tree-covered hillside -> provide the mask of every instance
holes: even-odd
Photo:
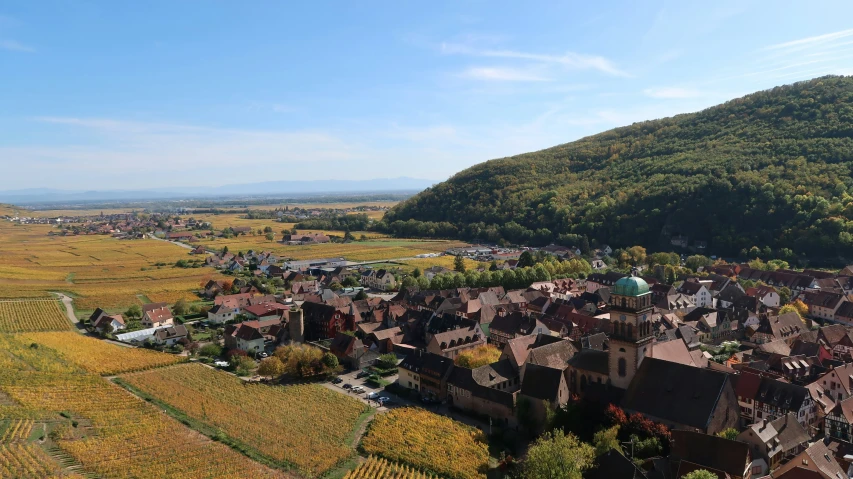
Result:
[[[686,235],[690,242],[707,241],[709,254],[735,255],[753,246],[773,248],[773,256],[834,260],[841,256],[853,259],[853,77],[824,77],[746,96],[700,112],[635,124],[548,149],[478,164],[394,207],[379,226],[399,236],[454,236],[469,239],[533,244],[560,243],[580,244],[584,237],[617,246],[642,245],[655,249],[670,248],[671,236]]]

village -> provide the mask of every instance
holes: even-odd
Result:
[[[621,454],[609,453],[594,471],[595,478],[681,477],[696,469],[710,470],[719,477],[750,478],[847,477],[853,462],[853,265],[837,271],[777,269],[762,262],[732,263],[706,258],[693,272],[677,254],[679,277],[673,278],[672,267],[631,261],[620,269],[612,256],[623,254],[603,244],[585,257],[577,247],[520,248],[474,245],[451,248],[437,256],[453,256],[456,270],[437,266],[408,273],[335,258],[292,260],[267,251],[210,251],[187,240],[194,235],[171,232],[164,239],[189,244],[189,254],[229,275],[228,279],[208,281],[198,292],[201,300],[190,309],[186,304],[151,303],[127,312],[97,310],[81,323],[93,334],[112,342],[181,354],[252,381],[278,383],[308,376],[343,394],[355,396],[383,411],[414,404],[480,428],[513,454],[523,454],[524,441],[558,422],[570,430],[584,431],[592,417],[611,428],[613,445]],[[295,347],[316,351],[310,372],[296,372],[282,361]],[[291,234],[281,241],[303,244],[328,241],[328,236]],[[535,279],[520,288],[502,280],[504,271],[518,281],[529,270]],[[506,284],[473,286],[459,279],[469,277],[491,278]],[[572,261],[587,266],[564,275],[559,267]],[[464,260],[479,261],[483,266],[466,272]],[[456,277],[458,287],[430,288],[453,282]]]

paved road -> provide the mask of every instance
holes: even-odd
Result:
[[[183,248],[192,250],[194,247],[183,243],[159,238],[152,234],[149,234],[148,237],[155,240],[165,242],[179,246]]]

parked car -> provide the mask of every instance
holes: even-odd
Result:
[[[379,397],[376,401],[383,405],[392,404],[392,402],[390,398],[388,397]]]
[[[267,358],[268,356],[269,355],[265,352],[261,352],[260,354],[259,352],[259,357],[262,358]]]
[[[214,365],[218,367],[228,367],[230,362],[218,360],[220,361],[214,361]]]
[[[375,391],[368,393],[365,397],[366,399],[371,400],[375,400],[379,398],[379,394],[376,392]]]
[[[360,379],[368,376],[371,374],[367,371],[363,370],[356,375],[356,379]]]
[[[339,384],[343,382],[343,379],[339,377],[335,377],[332,381],[331,380],[332,384]]]
[[[351,391],[355,393],[360,393],[358,394],[365,392],[365,390],[363,387],[359,386],[356,386],[352,387]]]
[[[342,387],[343,389],[348,390],[352,389],[353,386],[349,383],[344,383]]]

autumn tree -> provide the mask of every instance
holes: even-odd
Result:
[[[717,479],[718,477],[717,475],[707,470],[699,469],[682,476],[682,479]]]
[[[274,356],[263,359],[260,363],[258,370],[258,374],[262,376],[275,377],[281,376],[285,371],[285,366],[279,358]]]
[[[580,441],[572,434],[567,435],[561,430],[557,429],[544,434],[531,445],[526,459],[523,466],[523,476],[527,479],[582,479],[583,473],[594,465],[595,449],[591,446]]]
[[[734,428],[728,428],[720,432],[716,435],[718,436],[727,439],[731,440],[735,440],[739,434],[738,430]]]
[[[614,449],[621,454],[622,452],[621,445],[618,436],[620,427],[619,425],[615,425],[609,428],[596,432],[593,438],[593,444],[595,448],[595,455],[600,456]]]
[[[454,259],[454,270],[457,272],[461,273],[465,273],[466,272],[466,268],[464,260],[465,259],[461,256],[456,256]]]
[[[496,362],[500,359],[501,351],[493,345],[485,345],[460,353],[455,360],[455,365],[466,368],[472,369]]]

